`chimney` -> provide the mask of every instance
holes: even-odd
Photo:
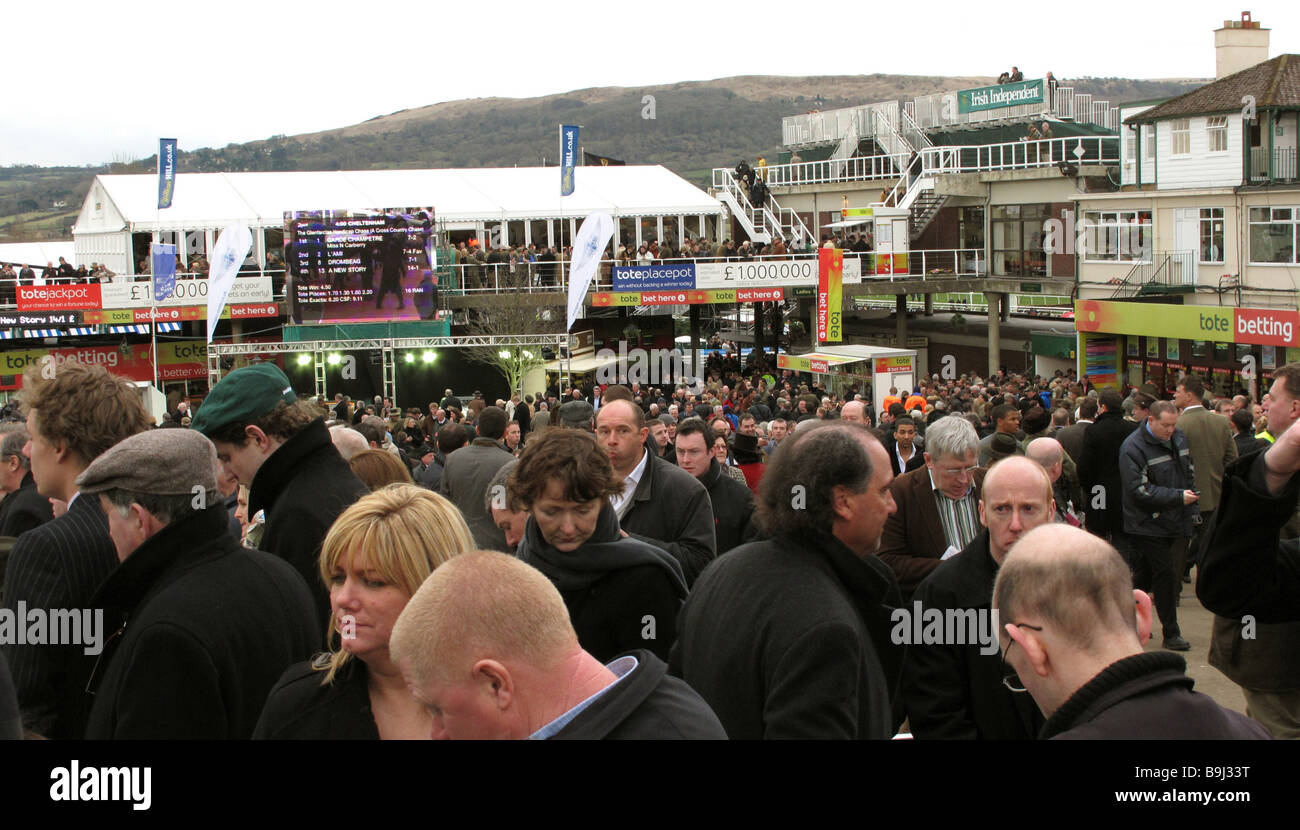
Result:
[[[1225,20],[1222,28],[1214,31],[1216,56],[1216,80],[1269,60],[1269,30],[1261,27],[1259,22],[1252,21],[1250,11],[1242,11],[1240,21]]]

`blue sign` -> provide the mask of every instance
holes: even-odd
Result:
[[[161,138],[158,160],[158,174],[159,178],[158,195],[158,209],[165,209],[171,206],[174,192],[176,167],[177,139]]]
[[[643,291],[696,289],[695,267],[693,263],[673,264],[627,267],[614,267],[613,272],[613,291]]]
[[[561,125],[561,196],[572,195],[575,189],[575,169],[577,162],[577,156],[579,133],[579,127],[572,125]]]
[[[156,244],[151,245],[151,270],[153,278],[154,302],[161,302],[171,295],[174,290],[176,281],[176,246],[171,244]]]

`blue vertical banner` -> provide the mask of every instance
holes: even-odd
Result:
[[[154,302],[162,302],[171,295],[175,287],[176,279],[176,246],[171,244],[161,244],[153,243],[151,247],[151,269],[153,281]]]
[[[174,192],[176,167],[177,139],[171,138],[160,138],[158,161],[158,175],[159,179],[158,198],[158,209],[165,209],[171,206]]]
[[[579,142],[579,126],[573,125],[561,125],[561,196],[572,195],[575,189],[575,171]]]

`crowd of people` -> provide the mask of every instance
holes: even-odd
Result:
[[[1293,542],[1300,491],[1300,364],[1278,369],[1257,423],[1243,400],[1209,398],[1196,375],[1181,377],[1169,401],[1148,390],[1090,389],[1071,374],[932,377],[876,401],[861,387],[829,389],[755,351],[746,362],[726,349],[710,358],[702,386],[561,387],[493,402],[449,389],[423,409],[395,407],[390,400],[300,399],[273,363],[231,371],[194,410],[183,401],[155,428],[129,385],[99,367],[70,362],[25,377],[21,417],[0,430],[0,537],[14,538],[3,576],[3,609],[100,609],[105,637],[94,644],[0,638],[0,733],[57,738],[889,738],[905,727],[914,738],[1295,737],[1295,691],[1288,691],[1299,570]],[[1222,616],[1210,657],[1245,689],[1250,719],[1191,690],[1176,616],[1179,589],[1194,562],[1205,604]],[[1002,614],[983,636],[911,637],[910,615],[985,615]],[[1242,635],[1243,613],[1259,613],[1269,636]],[[1163,650],[1143,649],[1159,618]],[[1249,540],[1254,571],[1236,564]]]

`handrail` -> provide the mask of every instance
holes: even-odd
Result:
[[[812,240],[812,233],[797,212],[781,206],[769,192],[763,208],[755,208],[745,192],[736,181],[731,170],[724,168],[715,168],[713,172],[713,188],[729,192],[745,213],[750,226],[757,232],[770,234],[774,232],[784,237],[800,234],[803,240]],[[767,174],[769,167],[764,169],[763,179],[765,186],[769,186]]]

